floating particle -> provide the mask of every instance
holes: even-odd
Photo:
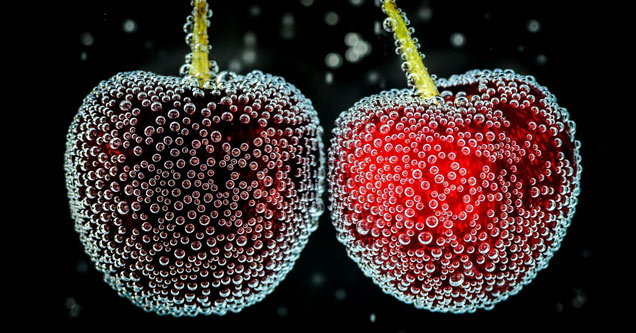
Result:
[[[535,60],[537,65],[540,66],[545,66],[547,62],[547,56],[544,54],[540,54],[538,55],[537,55]]]
[[[341,55],[337,53],[333,52],[332,53],[328,53],[325,57],[325,63],[329,68],[336,69],[341,67],[343,61]]]
[[[278,316],[282,318],[286,317],[288,313],[288,308],[286,306],[282,305],[280,305],[277,309],[276,311]]]
[[[456,32],[450,35],[450,42],[453,47],[458,48],[464,46],[465,42],[465,37],[462,33]]]
[[[94,41],[93,35],[89,32],[85,32],[81,34],[80,39],[81,44],[85,46],[89,46],[93,45]]]
[[[442,93],[433,100],[423,100],[409,89],[387,91],[361,100],[337,119],[328,155],[328,172],[331,216],[339,241],[345,245],[350,256],[368,276],[386,292],[407,303],[432,311],[460,313],[492,308],[495,304],[517,293],[543,269],[560,245],[575,211],[581,174],[579,142],[574,139],[575,125],[566,110],[558,105],[553,95],[530,76],[521,76],[510,70],[472,71],[434,82]],[[572,302],[582,304],[580,296]]]
[[[428,6],[421,6],[418,11],[417,13],[420,20],[424,22],[428,22],[432,19],[433,13],[432,9]]]
[[[98,85],[85,99],[68,132],[65,159],[66,182],[72,215],[84,249],[109,285],[143,309],[163,315],[187,316],[236,312],[261,300],[275,288],[291,269],[311,233],[318,227],[318,218],[324,209],[321,199],[324,175],[324,158],[321,127],[311,102],[296,88],[281,78],[256,71],[243,76],[230,73],[219,73],[219,87],[201,88],[194,81],[138,71],[118,74]]]
[[[282,16],[281,20],[282,24],[281,35],[284,39],[290,39],[294,38],[295,34],[295,20],[294,16],[290,13],[286,13]]]
[[[346,291],[343,289],[339,288],[335,291],[334,296],[337,301],[344,301],[346,298]]]
[[[528,31],[531,33],[536,33],[540,31],[541,27],[540,22],[534,19],[532,19],[528,21],[526,26]]]
[[[330,26],[335,26],[339,21],[339,15],[336,13],[332,11],[330,11],[325,14],[324,19],[325,23]]]
[[[375,323],[376,319],[376,315],[375,313],[371,313],[369,317],[369,319],[371,323]]]
[[[301,4],[306,7],[309,7],[313,5],[314,1],[315,0],[300,0]]]
[[[124,32],[131,34],[137,31],[137,24],[134,20],[130,19],[126,19],[122,24],[122,28]]]
[[[332,72],[327,72],[325,75],[325,83],[330,85],[331,84],[334,82],[334,76]]]

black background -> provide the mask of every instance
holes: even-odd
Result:
[[[50,95],[38,122],[46,126],[45,141],[32,148],[44,157],[46,174],[37,185],[45,187],[47,195],[29,208],[39,215],[33,226],[47,240],[35,249],[44,267],[33,275],[39,283],[29,285],[37,298],[26,297],[28,305],[39,304],[37,312],[69,328],[113,327],[122,328],[202,328],[209,331],[278,330],[302,331],[320,326],[337,331],[345,327],[386,332],[412,332],[464,324],[496,326],[504,322],[516,322],[516,327],[558,320],[577,322],[601,321],[621,306],[608,301],[618,295],[625,280],[608,278],[615,269],[608,261],[614,251],[601,225],[617,220],[604,209],[612,204],[608,179],[615,141],[610,126],[600,126],[597,117],[604,109],[593,96],[602,80],[597,73],[607,41],[600,31],[610,20],[602,8],[587,6],[556,6],[548,1],[514,4],[510,2],[398,1],[398,5],[407,13],[420,40],[429,70],[442,78],[472,69],[507,68],[536,77],[539,83],[548,87],[577,123],[576,138],[582,141],[583,172],[582,193],[571,228],[549,266],[517,295],[497,305],[494,310],[461,315],[431,313],[403,303],[387,295],[363,275],[338,242],[327,211],[291,273],[267,299],[236,314],[191,318],[160,317],[137,308],[106,285],[83,251],[69,215],[63,169],[66,130],[83,99],[95,85],[119,72],[140,69],[166,75],[177,75],[188,51],[182,26],[191,10],[189,1],[142,1],[73,1],[45,6],[45,29],[39,30],[42,45],[46,45],[47,55],[36,59],[47,71],[35,73]],[[393,49],[393,38],[383,31],[377,32],[376,25],[385,17],[372,0],[360,1],[267,1],[209,1],[214,13],[209,31],[213,57],[222,69],[233,69],[242,74],[255,69],[285,77],[312,100],[325,130],[324,142],[328,146],[331,128],[338,114],[359,99],[385,89],[406,87],[405,79]],[[357,32],[371,47],[371,53],[354,64],[343,58],[348,47],[344,39],[348,32]],[[341,68],[329,68],[324,59],[329,52],[343,55]],[[465,43],[459,47],[450,42],[453,33],[462,33]],[[337,24],[326,24],[327,12],[337,13]],[[254,62],[244,61],[245,50],[255,53]],[[532,19],[540,23],[538,32],[528,28]],[[135,22],[133,31],[124,30],[127,19]]]

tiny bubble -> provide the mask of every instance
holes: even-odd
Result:
[[[431,20],[432,18],[432,10],[430,7],[426,6],[421,6],[418,11],[418,15],[419,19],[423,21],[423,22],[427,22]]]
[[[538,66],[542,66],[546,65],[547,61],[547,59],[546,55],[542,54],[538,54],[536,58],[536,62]]]
[[[325,75],[325,82],[328,84],[332,84],[334,80],[334,76],[332,72],[327,72]]]
[[[332,11],[330,11],[326,13],[324,17],[325,23],[330,26],[334,26],[339,23],[339,18],[338,14]]]
[[[131,34],[137,31],[137,24],[134,20],[130,19],[125,19],[122,25],[124,32]]]
[[[283,305],[280,305],[277,309],[276,311],[278,316],[282,318],[283,317],[287,316],[288,312],[288,308]]]
[[[529,32],[532,33],[536,33],[540,31],[541,27],[541,26],[538,20],[533,19],[528,21],[526,26]]]
[[[325,63],[329,68],[333,68],[336,69],[340,67],[341,67],[343,61],[341,55],[333,52],[328,54],[325,57]]]
[[[256,5],[252,5],[249,9],[249,14],[254,17],[257,17],[261,15],[261,10],[260,6]]]
[[[461,33],[457,32],[452,34],[451,33],[450,39],[451,45],[454,47],[459,48],[465,45],[465,36]]]
[[[340,288],[336,290],[334,296],[337,301],[344,301],[346,297],[346,292],[344,289],[340,289]]]
[[[85,32],[81,34],[81,39],[80,37],[81,43],[85,46],[89,46],[93,45],[94,41],[94,39],[91,33],[87,32]]]
[[[375,323],[376,319],[376,315],[375,313],[371,313],[369,317],[369,319],[371,323]]]

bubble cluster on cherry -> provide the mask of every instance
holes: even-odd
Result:
[[[516,293],[543,269],[560,245],[573,216],[579,192],[581,170],[579,150],[580,142],[574,139],[575,125],[566,110],[558,105],[554,96],[530,76],[521,76],[510,70],[475,71],[435,81],[441,96],[425,100],[415,96],[412,89],[387,91],[363,99],[341,114],[336,122],[328,155],[328,175],[331,216],[339,241],[345,245],[349,255],[370,278],[386,292],[407,303],[433,311],[460,313],[492,308],[496,303]]]
[[[199,88],[196,81],[138,71],[119,74],[99,84],[85,99],[68,132],[65,159],[66,181],[72,217],[85,250],[109,284],[120,294],[147,311],[174,315],[221,314],[238,311],[261,300],[274,289],[292,268],[324,209],[321,196],[324,190],[325,162],[322,139],[323,130],[311,102],[297,89],[282,78],[255,71],[244,76],[232,74],[220,81],[221,87]]]

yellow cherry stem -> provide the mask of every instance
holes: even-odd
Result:
[[[207,30],[208,6],[206,0],[194,0],[193,19],[192,25],[193,24],[191,44],[192,57],[190,70],[189,74],[198,80],[201,87],[203,87],[206,82],[210,81],[212,77],[212,73],[210,69],[208,38]]]
[[[423,63],[422,57],[418,50],[417,46],[410,33],[406,21],[406,17],[397,6],[394,0],[384,0],[382,9],[385,13],[393,22],[390,22],[394,37],[400,44],[398,49],[408,68],[409,81],[413,84],[421,98],[430,98],[440,95],[431,77]]]

